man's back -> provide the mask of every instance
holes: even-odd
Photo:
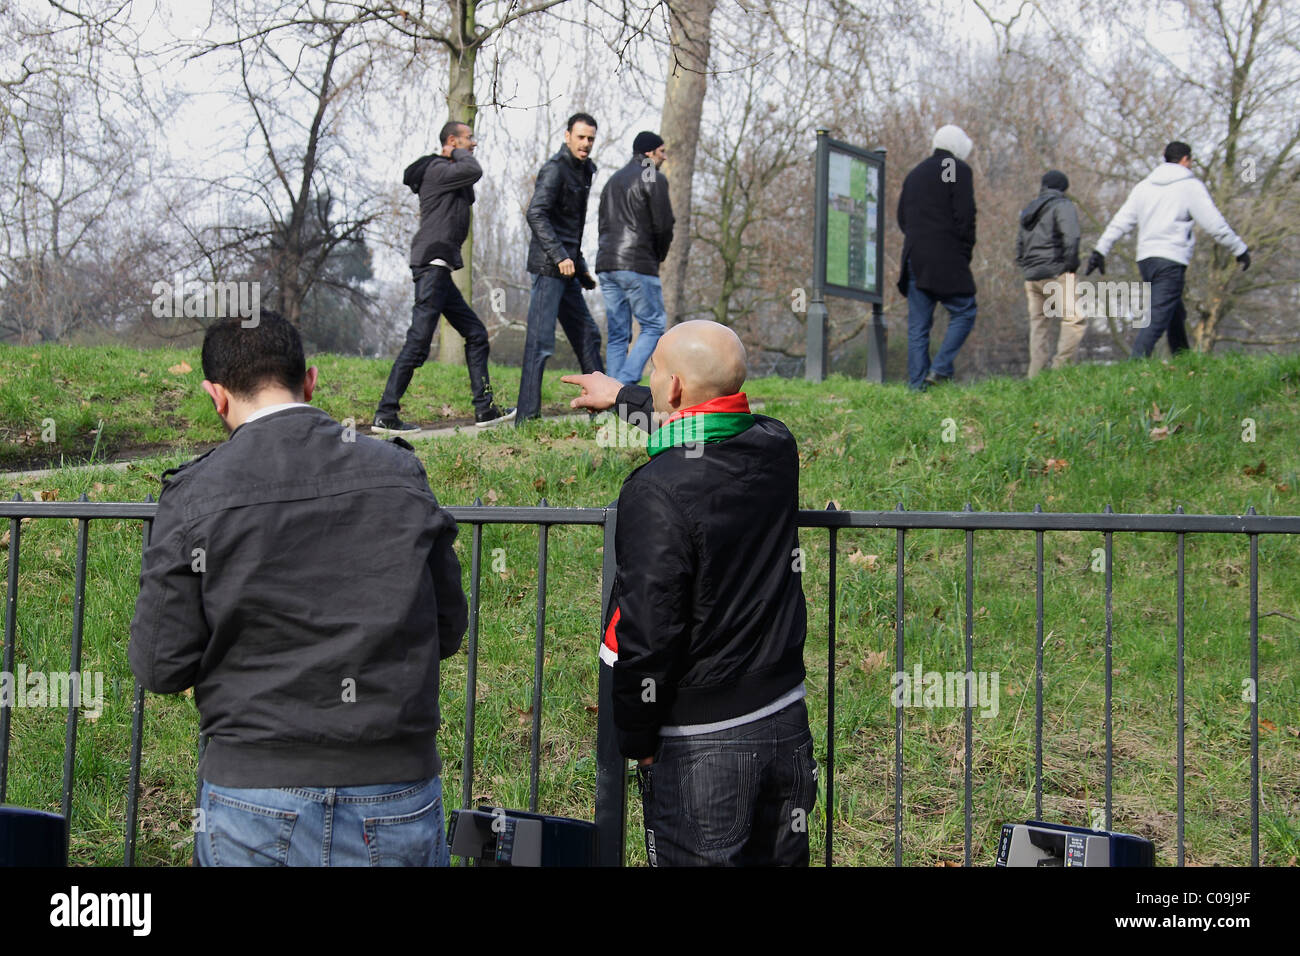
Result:
[[[647,157],[634,158],[614,174],[602,190],[598,212],[599,244],[595,267],[596,272],[624,270],[657,276],[660,264],[666,256],[672,240],[674,219],[668,193],[668,182]]]
[[[417,458],[408,450],[351,433],[317,409],[300,405],[247,421],[222,446],[179,471],[163,489],[132,630],[131,661],[138,678],[151,690],[170,693],[194,685],[204,733],[212,735],[199,772],[207,781],[233,787],[342,786],[436,777],[438,661],[456,651],[465,627],[465,603],[454,551],[455,522],[437,506]]]
[[[616,541],[620,563],[614,599],[620,613],[616,627],[619,663],[615,669],[615,709],[623,737],[656,734],[661,724],[696,724],[728,719],[752,712],[799,685],[804,676],[802,653],[807,628],[797,545],[798,456],[795,441],[781,421],[755,415],[755,424],[736,436],[711,444],[667,449],[627,477],[620,495]],[[647,708],[641,696],[647,675],[672,691],[660,708]]]

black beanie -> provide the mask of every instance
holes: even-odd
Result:
[[[633,153],[639,155],[653,151],[664,144],[664,140],[654,132],[646,131],[642,131],[635,137],[633,145]]]
[[[1069,185],[1068,177],[1063,173],[1057,170],[1049,170],[1042,177],[1041,182],[1041,186],[1045,188],[1057,189],[1062,192],[1068,191]]]

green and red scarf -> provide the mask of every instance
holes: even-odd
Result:
[[[672,447],[718,442],[739,434],[751,427],[755,422],[745,393],[741,392],[716,398],[677,412],[664,421],[658,429],[650,435],[646,449],[652,457]]]

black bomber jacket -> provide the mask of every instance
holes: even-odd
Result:
[[[615,537],[618,568],[605,621],[606,646],[615,638],[617,659],[613,666],[613,709],[622,755],[636,759],[656,754],[661,726],[711,723],[754,712],[797,687],[804,680],[803,648],[806,635],[806,611],[797,536],[798,456],[795,439],[780,421],[756,414],[755,424],[740,434],[705,446],[668,448],[627,476],[619,497]],[[619,394],[620,413],[638,412],[648,422],[650,390],[628,385]]]
[[[468,620],[459,564],[452,547],[458,526],[436,502],[418,458],[407,448],[355,434],[316,408],[300,405],[242,424],[222,446],[166,474],[143,563],[129,649],[131,667],[142,686],[157,693],[176,693],[193,686],[202,735],[211,735],[199,769],[201,778],[230,787],[354,786],[422,780],[441,772],[437,750],[439,662],[457,651]]]

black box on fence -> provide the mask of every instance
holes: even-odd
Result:
[[[479,866],[564,866],[583,867],[596,865],[597,831],[593,823],[574,819],[484,806],[473,810],[452,810],[449,832],[450,853],[471,859]]]
[[[1096,830],[1037,821],[1027,821],[1023,824],[1003,824],[996,863],[997,867],[1149,867],[1154,865],[1154,847],[1150,841],[1131,834]]]

